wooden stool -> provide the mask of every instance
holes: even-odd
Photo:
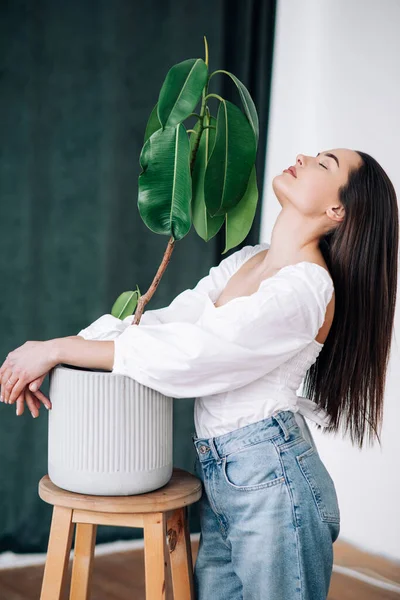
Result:
[[[89,600],[97,525],[140,527],[144,529],[145,574],[146,600],[165,600],[166,553],[167,537],[172,580],[174,600],[194,600],[193,583],[193,567],[186,507],[200,499],[202,492],[202,482],[186,470],[174,468],[171,480],[163,487],[148,493],[129,496],[106,496],[86,495],[67,491],[53,484],[47,474],[39,482],[39,496],[46,502],[54,506],[40,600],[60,600],[64,591],[75,522],[76,532],[70,592],[70,600]]]

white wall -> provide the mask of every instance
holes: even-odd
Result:
[[[312,154],[332,148],[346,147],[367,152],[377,159],[389,175],[400,199],[400,1],[396,0],[278,0],[270,119],[263,204],[261,241],[270,241],[272,227],[281,208],[271,188],[272,179],[290,164],[294,164],[298,153]],[[374,447],[360,450],[340,435],[328,435],[317,431],[312,422],[308,421],[322,458],[335,482],[341,510],[341,538],[367,551],[400,560],[400,459],[400,365],[399,348],[394,337],[387,381],[382,434],[382,448],[376,443]],[[396,310],[396,336],[399,324],[399,314]]]

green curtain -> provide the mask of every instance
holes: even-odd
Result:
[[[2,0],[0,7],[0,247],[1,254],[0,351],[1,364],[9,352],[29,340],[42,340],[74,334],[107,311],[121,292],[139,285],[142,292],[148,288],[164,253],[168,238],[154,234],[142,223],[137,207],[137,179],[140,171],[139,160],[145,126],[167,71],[174,64],[190,57],[204,56],[203,35],[208,39],[211,69],[229,69],[243,81],[253,95],[260,117],[260,143],[257,161],[260,196],[263,184],[275,13],[274,0],[204,2],[151,0],[145,2],[93,0]],[[39,419],[32,419],[28,409],[18,418],[14,408],[0,403],[0,551],[43,552],[47,549],[52,507],[41,500],[37,492],[38,481],[47,471],[47,411],[42,407]],[[206,245],[193,230],[175,246],[173,257],[148,309],[163,307],[184,289],[192,286],[221,260],[224,243],[223,232]],[[194,431],[192,399],[174,401],[174,465],[192,471],[195,454],[190,435]],[[140,529],[99,527],[97,542],[143,537]],[[229,87],[228,78],[214,77],[213,90],[238,103],[237,90]],[[242,245],[259,242],[260,202],[253,228]],[[197,505],[190,507],[190,530],[199,531]],[[41,389],[48,394],[48,378]]]

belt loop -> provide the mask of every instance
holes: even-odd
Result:
[[[222,463],[222,460],[218,453],[218,452],[214,443],[214,439],[210,437],[209,441],[209,445],[212,453],[218,465]]]
[[[277,415],[272,415],[272,418],[275,419],[282,431],[284,436],[284,440],[287,441],[290,437],[290,435],[287,428],[286,427],[284,422],[279,414],[275,414]]]

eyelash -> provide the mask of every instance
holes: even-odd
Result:
[[[328,170],[326,166],[321,163],[318,164],[322,166],[326,169],[327,170]]]

